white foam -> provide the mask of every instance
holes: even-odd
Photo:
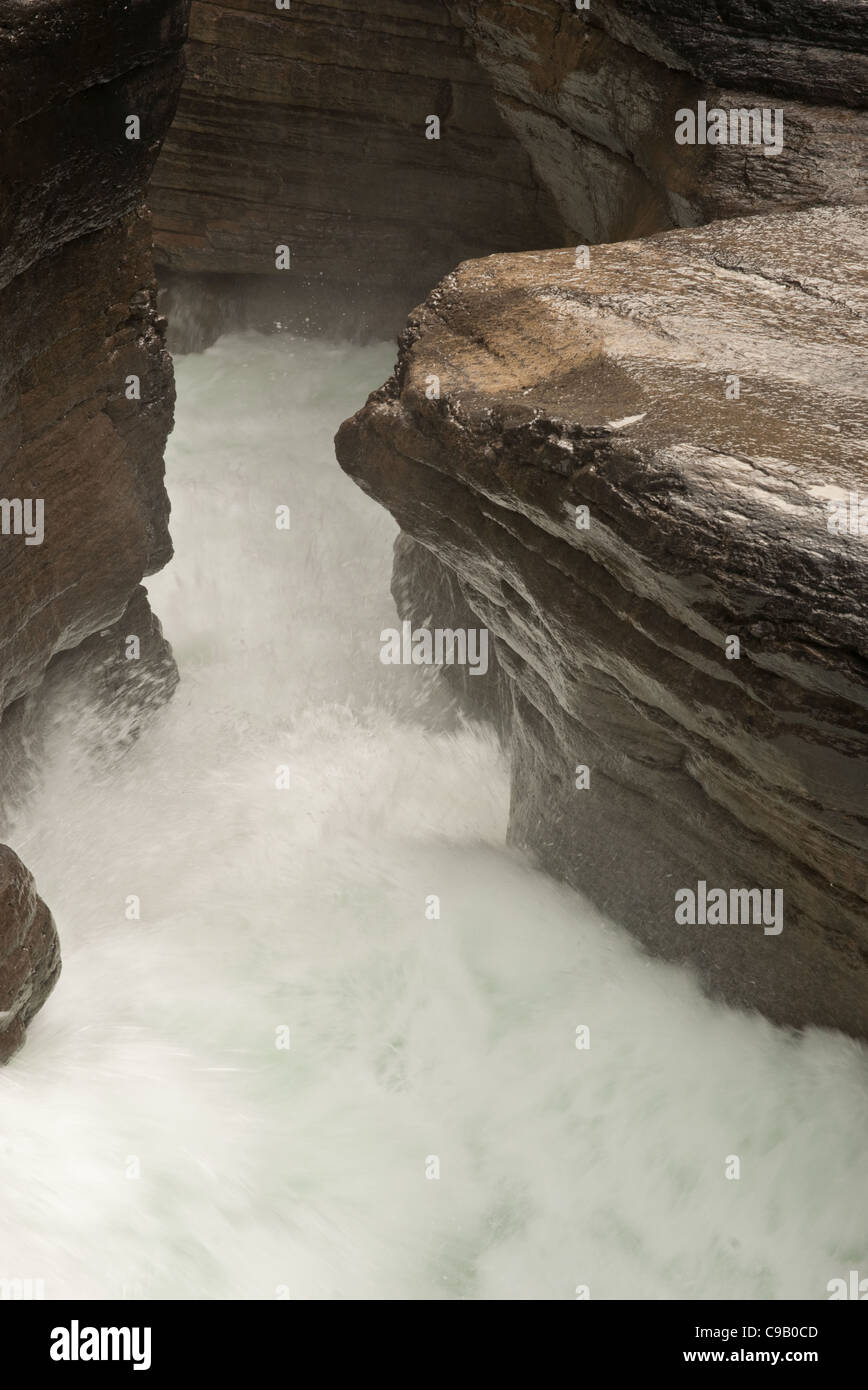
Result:
[[[580,1283],[596,1298],[826,1297],[827,1280],[867,1262],[863,1174],[868,1128],[865,1050],[837,1036],[815,1032],[799,1042],[765,1022],[708,1004],[686,973],[650,961],[578,898],[503,850],[508,778],[492,738],[477,730],[436,731],[423,672],[380,664],[378,633],[395,620],[387,591],[394,524],[341,474],[331,453],[333,429],[389,371],[393,352],[243,335],[178,363],[179,417],[167,459],[177,560],[148,586],[182,668],[183,686],[158,723],[111,771],[97,772],[68,731],[53,750],[44,785],[13,840],[55,912],[64,945],[64,976],[19,1056],[0,1073],[0,1277],[44,1278],[47,1295],[291,1298],[573,1298]],[[274,530],[274,507],[291,505],[291,532]],[[291,766],[290,790],[274,789],[276,765]],[[574,1047],[576,1025],[591,1027],[590,1051]],[[741,1156],[741,1180],[724,1178],[729,1154]],[[141,921],[126,921],[125,900],[141,897]],[[428,894],[441,896],[440,921],[424,915]],[[279,1026],[291,1027],[290,1051],[274,1047]],[[425,1179],[428,1156],[440,1157],[441,1179]]]

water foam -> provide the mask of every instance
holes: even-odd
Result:
[[[863,1174],[868,1135],[866,1050],[817,1030],[801,1039],[705,1000],[688,974],[650,960],[584,902],[504,850],[507,773],[491,736],[449,722],[421,673],[379,663],[379,630],[395,622],[387,591],[394,524],[339,472],[330,442],[336,425],[390,369],[392,352],[240,334],[178,362],[179,418],[167,458],[177,558],[148,588],[178,657],[183,682],[172,704],[121,761],[100,770],[69,730],[55,738],[43,783],[12,838],[56,914],[64,948],[64,975],[19,1056],[0,1073],[0,1277],[44,1278],[47,1297],[571,1299],[580,1283],[596,1298],[825,1297],[827,1280],[868,1261]],[[275,507],[291,506],[291,531],[275,530]],[[575,1049],[577,1025],[591,1027],[591,1050]],[[741,1180],[724,1178],[729,1154],[741,1156]],[[440,895],[441,920],[426,920],[427,895]],[[124,918],[130,894],[141,898],[141,921]],[[275,789],[276,766],[290,767],[290,789]],[[275,1048],[279,1027],[290,1027],[291,1049]],[[436,1154],[440,1180],[425,1177]]]

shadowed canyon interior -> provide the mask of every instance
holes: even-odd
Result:
[[[9,536],[0,550],[4,794],[26,795],[46,689],[73,678],[133,710],[133,732],[178,680],[170,652],[140,584],[172,556],[162,458],[174,411],[171,346],[198,350],[229,329],[280,329],[339,338],[402,335],[396,374],[339,431],[341,466],[401,524],[393,587],[400,617],[445,628],[486,625],[494,641],[485,679],[446,672],[468,710],[498,725],[513,779],[509,837],[668,959],[693,962],[714,992],[789,1024],[818,1023],[868,1037],[866,587],[865,538],[827,528],[828,503],[868,489],[866,61],[863,5],[816,0],[790,5],[594,0],[587,12],[563,0],[294,1],[287,11],[249,0],[0,0],[0,463],[5,498],[44,498],[47,515],[65,517],[36,548]],[[58,976],[56,932],[23,865],[5,850],[0,953],[0,1054],[10,1056]],[[698,884],[784,891],[783,933],[678,927],[674,891]],[[675,142],[677,112],[705,108],[781,111],[782,146]],[[123,651],[133,633],[143,656],[130,676]],[[576,766],[590,769],[588,789],[576,789]]]

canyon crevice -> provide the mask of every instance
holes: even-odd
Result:
[[[550,195],[532,173],[530,160],[497,111],[487,77],[443,0],[370,0],[364,5],[294,0],[291,9],[269,9],[246,0],[193,0],[185,78],[178,113],[157,165],[151,186],[156,248],[174,342],[200,346],[228,326],[288,324],[303,332],[392,336],[411,308],[461,259],[494,251],[563,243],[567,233]],[[275,247],[285,244],[292,255],[289,270],[275,269]],[[440,139],[425,137],[429,115],[441,121]]]
[[[413,300],[428,299],[411,317],[395,378],[338,436],[341,464],[400,521],[393,590],[402,618],[449,628],[484,621],[496,636],[496,658],[486,681],[446,671],[464,705],[498,724],[514,760],[511,837],[671,959],[694,960],[716,992],[785,1020],[868,1031],[864,905],[864,575],[853,540],[824,530],[825,504],[859,486],[863,408],[845,363],[863,349],[864,222],[845,209],[866,203],[867,72],[858,5],[810,0],[794,16],[786,5],[597,0],[585,11],[566,0],[380,0],[363,8],[300,0],[287,11],[262,13],[246,0],[193,0],[187,79],[153,182],[157,252],[176,343],[201,347],[226,328],[248,325],[365,336],[392,330]],[[674,923],[671,879],[787,889],[785,944],[755,928],[686,936]],[[781,116],[781,145],[677,142],[678,112],[716,109]],[[589,532],[569,528],[565,508],[589,506]],[[573,786],[576,763],[594,769],[587,792]],[[739,399],[726,399],[727,377],[741,380]],[[737,637],[742,655],[727,661],[726,639]],[[439,139],[425,139],[430,115],[440,119]]]
[[[692,961],[715,992],[789,1023],[823,1023],[868,1035],[865,847],[865,573],[859,537],[829,530],[827,505],[847,507],[865,484],[865,224],[868,73],[858,3],[840,0],[696,7],[690,0],[595,0],[586,12],[565,0],[318,0],[265,9],[248,0],[0,1],[0,470],[5,498],[43,501],[45,539],[0,536],[2,757],[6,795],[25,794],[41,704],[70,681],[110,709],[121,692],[136,720],[173,689],[177,673],[140,581],[171,557],[162,459],[175,393],[164,317],[179,348],[203,347],[226,329],[249,326],[366,337],[392,333],[414,305],[395,376],[339,434],[340,463],[402,525],[392,589],[402,617],[447,627],[486,623],[497,648],[485,681],[448,671],[466,706],[497,724],[513,758],[511,837],[669,959]],[[56,976],[56,938],[22,865],[9,863],[6,919],[0,919],[0,1034],[12,1049]],[[785,891],[785,930],[684,928],[674,923],[673,891],[700,882]],[[781,109],[785,135],[777,154],[752,144],[677,144],[676,112],[700,108]],[[122,655],[129,634],[142,638],[135,676]]]
[[[202,346],[227,328],[249,325],[354,336],[390,335],[438,279],[463,259],[496,252],[621,240],[718,218],[867,200],[868,62],[861,50],[859,8],[846,0],[808,0],[794,17],[786,6],[661,6],[650,0],[598,0],[581,12],[568,0],[377,0],[362,7],[325,0],[298,0],[288,9],[265,10],[247,0],[193,0],[186,75],[178,111],[152,179],[156,248],[174,342],[185,348]],[[700,103],[728,110],[781,109],[787,135],[779,154],[769,159],[759,146],[675,144],[675,112]],[[429,116],[439,119],[439,138],[425,138]],[[276,248],[286,247],[282,269],[276,266]]]

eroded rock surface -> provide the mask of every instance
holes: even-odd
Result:
[[[178,97],[187,0],[0,0],[0,595],[0,713],[14,705],[1,730],[5,799],[16,780],[15,728],[49,669],[59,670],[63,654],[78,653],[77,672],[88,656],[81,646],[122,619],[138,599],[141,578],[163,566],[171,555],[162,459],[174,405],[173,367],[165,346],[165,322],[157,312],[150,220],[143,202],[145,186]],[[56,942],[49,915],[11,851],[5,851],[7,884],[0,906],[0,1010],[9,1018],[0,1052],[13,1050],[57,975]]]
[[[25,534],[0,535],[0,709],[38,684],[51,658],[119,619],[142,577],[162,567],[171,555],[168,527],[169,505],[163,482],[163,451],[172,421],[174,391],[171,361],[164,344],[164,326],[155,311],[156,290],[150,256],[150,228],[145,212],[137,212],[104,230],[72,241],[12,280],[0,293],[0,476],[4,498],[43,503],[43,539],[31,544]],[[126,381],[137,376],[141,399],[127,399]]]
[[[865,51],[865,0],[801,0],[797,6],[786,0],[640,0],[594,0],[600,22],[644,52],[657,56],[672,66],[686,65],[699,78],[737,88],[764,88],[773,93],[836,104],[864,105],[868,84],[868,56]],[[557,0],[571,14],[577,8],[573,0]]]
[[[150,222],[143,204],[144,187],[177,101],[187,5],[181,0],[75,4],[3,0],[0,4],[0,383],[0,492],[35,518],[36,503],[42,503],[40,535],[26,536],[11,513],[0,536],[0,710],[35,686],[55,653],[68,650],[121,616],[143,577],[164,565],[171,553],[162,457],[174,406],[173,368],[164,344],[165,324],[156,310]],[[127,139],[127,118],[138,113],[141,139]]]
[[[582,12],[567,0],[447,0],[453,17],[464,25],[491,83],[501,114],[531,158],[535,174],[551,194],[577,242],[618,240],[714,219],[823,204],[864,203],[868,198],[868,61],[864,42],[866,7],[858,0],[802,0],[795,6],[776,0],[761,5],[725,0],[712,5],[691,0],[595,0]],[[784,145],[770,158],[758,144],[680,145],[675,141],[676,111],[699,105],[726,110],[781,109]]]
[[[819,209],[808,212],[742,219],[592,249],[589,268],[577,268],[572,250],[493,257],[464,264],[433,291],[404,336],[396,374],[338,434],[338,459],[361,486],[390,509],[413,543],[401,547],[394,589],[407,615],[427,614],[431,626],[455,627],[466,604],[496,635],[496,675],[512,688],[512,839],[632,929],[656,954],[695,963],[714,992],[792,1024],[819,1023],[868,1036],[868,686],[868,534],[858,534],[858,501],[868,522],[868,209]],[[783,891],[783,931],[767,935],[762,924],[678,925],[675,894],[702,881],[711,887]],[[576,789],[578,766],[589,768],[589,788]]]
[[[0,845],[0,1063],[7,1061],[22,1045],[28,1024],[44,1003],[54,986],[60,971],[59,943],[51,913],[39,897],[32,877],[19,858],[6,845]]]

